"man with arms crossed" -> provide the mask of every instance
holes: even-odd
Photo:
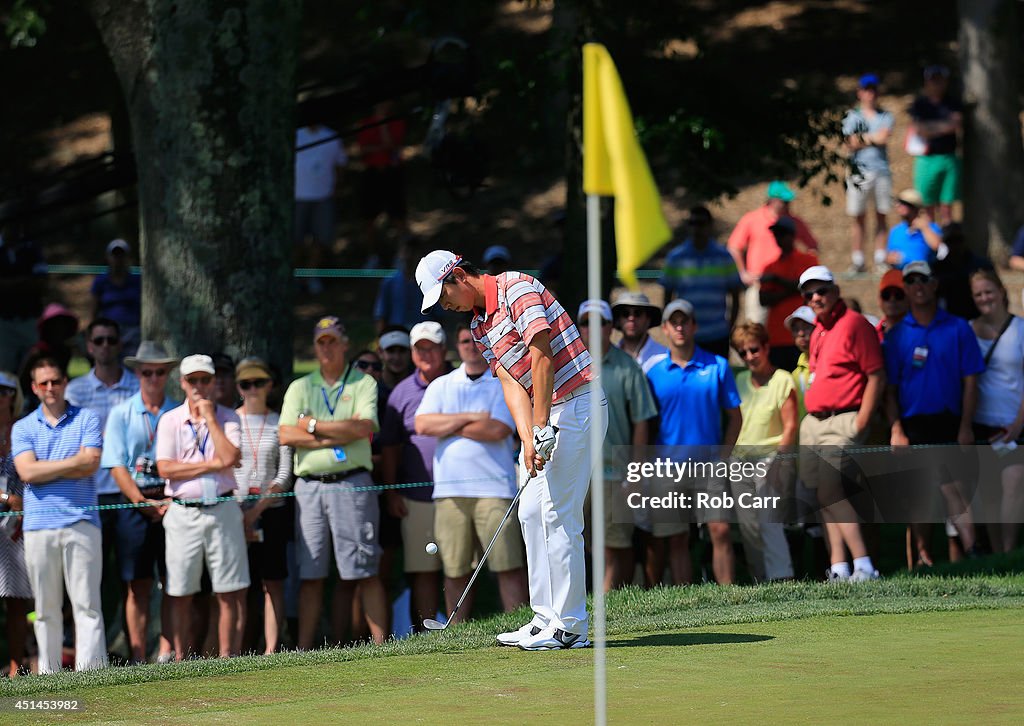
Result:
[[[235,412],[214,402],[215,370],[213,359],[206,355],[190,355],[182,360],[180,366],[180,385],[185,394],[185,403],[162,415],[157,431],[156,456],[158,475],[168,480],[164,493],[174,499],[164,516],[167,595],[173,598],[173,635],[176,658],[180,660],[191,657],[192,641],[192,597],[200,591],[204,559],[208,567],[213,590],[219,603],[218,634],[220,657],[228,657],[239,654],[245,616],[245,593],[250,584],[247,552],[241,508],[236,500],[218,501],[234,492],[236,485],[232,469],[240,462],[240,420]]]
[[[526,547],[532,620],[517,630],[497,636],[499,643],[530,651],[589,647],[585,589],[585,559],[583,535],[583,507],[591,473],[589,443],[590,426],[599,426],[603,436],[607,426],[606,402],[591,369],[591,359],[570,316],[540,282],[514,270],[495,276],[485,275],[450,251],[436,250],[421,259],[416,272],[425,310],[439,302],[447,310],[473,313],[471,328],[474,340],[499,381],[522,442],[521,465],[532,475],[520,502],[519,515]],[[603,404],[601,421],[590,420],[590,395],[601,395]],[[557,443],[558,455],[552,458]]]

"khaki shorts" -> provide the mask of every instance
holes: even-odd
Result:
[[[856,469],[848,453],[844,449],[862,444],[867,437],[868,431],[863,431],[858,435],[856,429],[857,411],[834,415],[820,420],[808,413],[801,422],[799,434],[800,446],[799,466],[801,478],[808,489],[815,489],[825,487],[832,489],[841,486],[843,478],[856,478]]]
[[[445,576],[451,578],[457,578],[470,574],[477,556],[488,546],[512,499],[452,497],[435,500],[435,530]],[[489,569],[496,574],[524,567],[524,547],[515,511],[510,517],[511,524],[507,523],[495,543],[487,562]]]
[[[425,549],[428,542],[437,542],[434,533],[434,503],[415,500],[402,496],[408,513],[401,520],[401,531],[403,543],[404,569],[406,573],[429,573],[441,571],[441,560],[440,553],[432,555],[427,553]]]
[[[236,501],[225,501],[209,507],[188,507],[178,504],[170,504],[163,521],[166,542],[167,594],[178,598],[199,592],[204,560],[208,566],[213,593],[231,593],[250,586],[248,559],[241,508]]]

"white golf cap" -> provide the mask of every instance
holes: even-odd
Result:
[[[603,300],[585,300],[579,307],[577,320],[581,320],[591,312],[596,310],[605,321],[612,321],[612,316],[611,309],[608,303]]]
[[[828,267],[821,265],[816,265],[808,268],[800,275],[799,282],[800,288],[806,283],[812,281],[819,281],[823,282],[834,283],[835,279],[833,274]]]
[[[902,269],[902,275],[904,280],[909,276],[913,274],[919,274],[931,279],[932,275],[932,271],[929,264],[925,261],[921,260],[917,260],[909,263]]]
[[[444,345],[446,340],[446,336],[442,327],[439,323],[432,321],[425,321],[415,325],[410,332],[409,338],[413,347],[420,341],[427,340],[440,345]]]
[[[797,308],[793,313],[786,317],[784,323],[787,329],[792,332],[792,321],[799,320],[814,326],[816,322],[816,316],[809,306],[804,305]]]
[[[124,239],[118,238],[108,243],[105,254],[110,255],[115,251],[119,250],[127,254],[131,252],[130,246]]]
[[[213,361],[210,356],[201,354],[195,354],[183,358],[180,364],[180,375],[185,376],[199,372],[207,373],[211,375],[215,375],[215,369]]]
[[[425,312],[439,301],[442,289],[442,281],[462,259],[458,254],[445,250],[436,250],[429,253],[420,260],[417,266],[415,274],[416,281],[423,296],[421,311]]]
[[[397,346],[407,348],[411,348],[410,334],[400,331],[391,331],[381,335],[379,339],[379,346],[381,350],[386,350],[389,348]]]
[[[689,319],[694,319],[694,307],[690,302],[684,299],[676,299],[669,303],[664,309],[662,315],[662,322],[667,322],[675,312],[683,312]]]

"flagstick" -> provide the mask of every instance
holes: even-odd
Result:
[[[591,408],[590,412],[591,492],[591,522],[594,643],[594,702],[596,726],[605,726],[607,718],[606,677],[606,615],[604,585],[605,561],[605,517],[603,451],[604,442],[601,405],[602,397],[595,386],[590,397]],[[589,193],[587,200],[588,299],[601,300],[601,241],[600,196]],[[592,371],[595,380],[600,381],[602,366],[602,321],[600,311],[591,309],[588,320]]]

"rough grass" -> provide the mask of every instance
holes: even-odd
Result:
[[[811,617],[892,614],[1010,608],[1024,608],[1024,574],[994,574],[959,577],[908,575],[862,584],[782,583],[752,587],[723,587],[708,585],[684,588],[626,589],[612,593],[608,599],[608,638],[629,634],[656,633],[711,626],[789,621]],[[0,696],[24,696],[36,694],[87,693],[91,688],[226,676],[248,672],[379,659],[397,656],[456,653],[492,647],[495,633],[517,627],[528,617],[525,610],[467,623],[440,633],[427,634],[376,646],[371,645],[220,660],[198,660],[177,664],[136,666],[81,673],[64,673],[0,682]],[[993,558],[992,569],[1013,569],[1020,557]]]

